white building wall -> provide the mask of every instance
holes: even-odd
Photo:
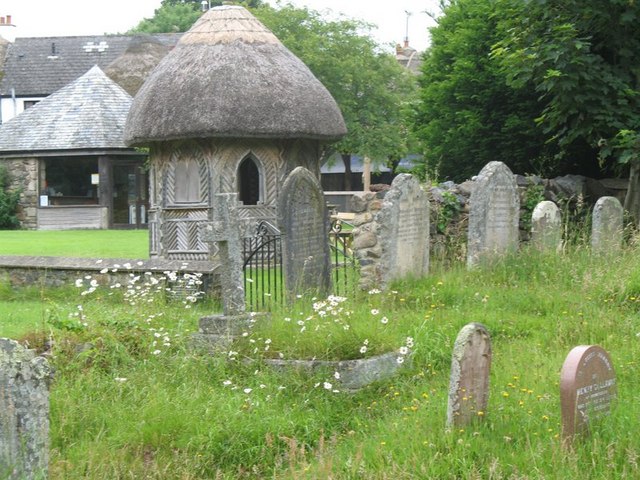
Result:
[[[43,97],[22,97],[16,98],[8,97],[4,97],[0,99],[0,107],[1,123],[4,123],[16,116],[24,111],[24,101],[39,101],[43,99]]]

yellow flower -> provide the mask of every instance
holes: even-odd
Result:
[[[478,411],[477,414],[479,416],[484,416],[484,412],[482,411]]]

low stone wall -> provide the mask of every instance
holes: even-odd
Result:
[[[166,272],[178,272],[202,274],[202,289],[209,294],[215,295],[219,288],[219,265],[206,261],[166,261],[155,259],[149,260],[107,259],[31,256],[0,256],[0,283],[7,283],[13,288],[32,286],[52,287],[71,286],[79,279],[83,279],[89,275],[101,285],[113,285],[117,283],[126,284],[132,275],[143,275],[147,272],[162,274]]]
[[[10,173],[11,189],[20,191],[20,201],[17,215],[21,223],[22,228],[29,229],[33,229],[37,228],[38,183],[38,160],[34,158],[3,159],[2,164],[5,165]]]

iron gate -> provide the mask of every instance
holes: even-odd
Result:
[[[269,311],[274,304],[282,304],[284,300],[284,275],[282,265],[282,254],[281,235],[278,229],[267,221],[262,221],[257,224],[254,236],[243,238],[243,250],[244,262],[243,269],[245,292],[247,307],[250,311]],[[332,220],[329,238],[333,278],[333,288],[335,295],[347,295],[355,290],[357,265],[352,248],[352,239],[351,226],[340,220]],[[344,228],[345,224],[350,228]]]

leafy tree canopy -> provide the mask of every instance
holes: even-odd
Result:
[[[442,4],[443,10],[436,26],[431,29],[431,46],[424,56],[420,81],[420,101],[415,109],[414,128],[424,145],[427,168],[441,177],[460,181],[475,175],[489,161],[500,160],[517,172],[546,174],[553,170],[552,149],[545,145],[542,133],[537,130],[534,119],[542,114],[533,85],[524,81],[517,85],[508,84],[498,62],[491,57],[491,47],[501,38],[497,27],[503,13],[495,0],[453,0]]]

